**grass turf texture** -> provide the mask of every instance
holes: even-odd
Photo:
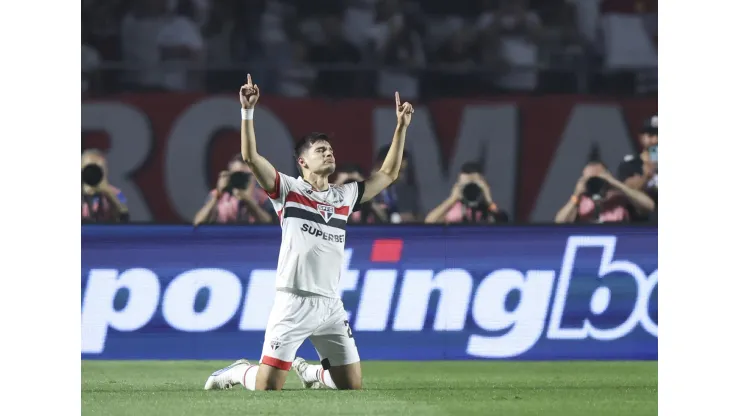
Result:
[[[363,362],[365,391],[303,390],[292,371],[283,392],[250,392],[240,386],[226,391],[204,391],[203,386],[210,373],[231,363],[208,361],[82,361],[82,415],[221,415],[251,415],[255,414],[288,415],[482,415],[495,414],[511,416],[522,415],[572,416],[579,415],[656,415],[658,410],[658,362],[494,362],[486,361],[408,362]]]

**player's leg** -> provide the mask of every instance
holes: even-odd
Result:
[[[323,365],[311,365],[300,357],[296,357],[293,363],[293,369],[298,375],[305,388],[315,389],[324,388],[346,390],[357,390],[362,389],[362,381],[361,366],[360,362],[353,363],[347,365],[326,367]]]
[[[278,291],[268,321],[262,351],[262,358],[259,366],[251,364],[245,360],[238,361],[228,367],[213,373],[206,384],[206,389],[215,388],[228,388],[236,384],[241,384],[249,390],[281,390],[291,366],[297,350],[317,325],[312,313],[315,309],[315,300]]]
[[[359,354],[341,301],[337,299],[330,302],[330,318],[309,338],[316,349],[321,360],[321,365],[310,365],[300,358],[295,359],[294,368],[299,377],[307,388],[315,382],[324,387],[334,389],[362,389],[362,374]]]
[[[276,339],[286,339],[285,335],[281,336],[277,336],[273,333],[272,337],[266,336],[263,346],[262,357],[258,371],[255,371],[254,378],[254,390],[281,390],[286,380],[297,350],[306,338],[305,334],[299,341],[286,342],[284,341],[276,341]],[[249,389],[248,385],[244,386]]]
[[[263,362],[259,365],[254,365],[243,359],[239,360],[228,366],[213,373],[207,380],[204,388],[206,390],[229,389],[239,384],[243,385],[247,390],[281,390],[285,382],[291,363],[277,367],[273,365],[265,364],[265,359],[270,357],[263,357]]]

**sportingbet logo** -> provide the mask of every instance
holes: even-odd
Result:
[[[657,289],[658,271],[652,271],[649,276],[636,264],[615,257],[617,237],[584,236],[568,238],[559,270],[520,270],[501,268],[475,280],[466,269],[454,268],[437,271],[418,269],[369,269],[364,272],[364,284],[360,285],[360,271],[349,268],[354,251],[347,249],[340,290],[359,294],[357,306],[348,312],[355,332],[406,331],[468,331],[466,343],[456,347],[472,357],[491,358],[517,357],[531,349],[544,337],[550,340],[618,340],[639,328],[657,338],[658,326],[649,316],[650,298]],[[89,273],[82,304],[82,353],[102,354],[110,330],[126,332],[141,330],[157,316],[174,330],[192,332],[213,331],[236,319],[241,331],[264,331],[274,294],[274,270],[252,270],[246,287],[235,273],[221,269],[196,269],[180,274],[163,287],[159,277],[149,269],[134,268],[129,270],[92,269]],[[584,296],[584,285],[573,287],[574,277],[585,274],[597,281]],[[608,280],[622,288],[617,294],[598,282]],[[127,293],[125,305],[114,301],[123,291]],[[602,254],[589,256],[579,255],[582,250]],[[436,304],[432,301],[434,292],[440,293]],[[432,323],[424,324],[432,316]],[[203,302],[203,291],[208,293]]]

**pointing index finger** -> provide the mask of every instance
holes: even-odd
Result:
[[[395,95],[396,107],[399,108],[400,108],[401,104],[400,100],[400,96],[398,92],[396,90]]]

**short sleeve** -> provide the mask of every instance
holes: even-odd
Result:
[[[295,183],[296,179],[284,174],[279,172],[276,169],[276,173],[274,187],[274,191],[272,192],[265,191],[268,197],[274,202],[282,204],[285,202],[285,199],[290,191],[293,187]]]
[[[357,182],[353,181],[341,185],[344,195],[344,204],[351,207],[351,212],[358,212],[361,208],[361,204],[362,198],[364,194],[365,186],[364,182]]]

